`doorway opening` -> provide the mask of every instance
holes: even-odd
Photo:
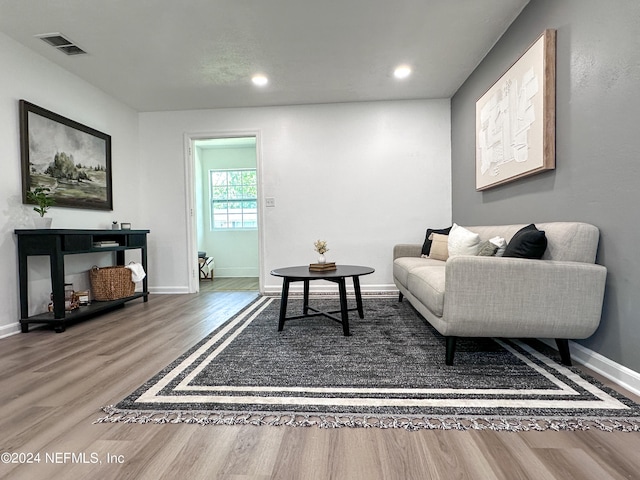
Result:
[[[193,209],[191,211],[192,223],[192,259],[197,254],[197,274],[190,291],[260,291],[260,235],[259,180],[257,134],[250,135],[190,137],[190,147]]]

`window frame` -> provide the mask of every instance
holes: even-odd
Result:
[[[209,217],[211,231],[225,232],[234,231],[249,231],[258,229],[258,186],[257,169],[252,167],[244,168],[231,168],[209,169],[208,173],[210,214]],[[215,205],[224,203],[229,204],[234,202],[243,204],[247,202],[253,202],[255,205],[255,209],[249,209],[243,206],[240,207],[241,222],[242,226],[234,226],[234,222],[230,220],[231,213],[228,204],[226,210],[226,226],[216,226],[216,210]],[[218,198],[214,198],[214,190],[222,185],[214,185],[214,175],[219,173],[226,173],[226,180],[224,185],[227,193],[224,199]],[[250,226],[245,226],[245,210],[251,210],[250,215],[255,218],[254,225]],[[256,183],[245,184],[243,181],[245,172],[252,173]],[[239,174],[241,180],[240,184],[233,184],[229,182],[231,174]],[[231,197],[229,193],[232,187],[239,188],[242,193],[239,197],[235,196]],[[245,196],[245,187],[253,187],[255,192],[255,196]]]

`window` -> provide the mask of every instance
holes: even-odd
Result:
[[[234,170],[209,170],[210,183],[211,211],[212,229],[216,230],[235,229],[257,229],[257,178],[256,169],[238,169]]]

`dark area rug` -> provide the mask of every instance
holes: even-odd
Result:
[[[355,312],[350,314],[351,336],[345,337],[339,324],[323,316],[287,321],[282,332],[277,332],[279,299],[262,297],[228,321],[118,404],[103,408],[106,415],[95,422],[234,424],[346,427],[521,430],[580,430],[595,428],[606,431],[640,431],[640,406],[582,373],[578,369],[561,365],[556,352],[537,340],[497,339],[459,339],[454,366],[444,364],[445,340],[406,302],[399,303],[396,297],[364,297],[365,318],[360,320]],[[321,309],[337,309],[338,298],[312,298],[312,305]],[[289,316],[302,310],[301,299],[289,299]]]

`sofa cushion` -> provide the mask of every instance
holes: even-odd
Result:
[[[445,284],[445,265],[442,261],[439,265],[429,265],[413,269],[408,275],[408,281],[407,288],[416,298],[419,301],[438,317],[443,315],[444,306]]]
[[[533,223],[524,227],[514,234],[512,238],[509,242],[504,253],[503,257],[510,257],[536,259],[541,259],[547,247],[547,240],[544,231],[539,231]]]
[[[428,257],[428,258],[437,260],[446,261],[449,256],[448,245],[448,236],[440,234],[434,233],[431,235],[432,239],[432,243]]]
[[[448,237],[448,253],[450,257],[461,255],[477,255],[479,250],[480,240],[480,235],[469,230],[454,223]]]
[[[422,249],[422,255],[427,256],[429,255],[432,242],[432,234],[437,233],[437,234],[448,235],[452,227],[441,229],[430,229],[432,228],[427,229],[424,243]]]
[[[394,260],[393,265],[393,277],[400,282],[403,286],[407,287],[408,283],[408,273],[415,269],[427,266],[444,265],[444,263],[440,261],[426,258],[416,257],[401,257]]]

